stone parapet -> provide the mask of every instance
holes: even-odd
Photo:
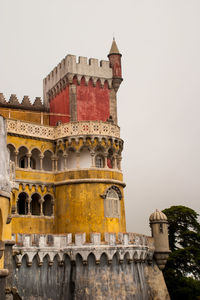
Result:
[[[13,235],[13,240],[15,240],[16,244],[13,248],[13,253],[17,266],[20,267],[23,257],[25,256],[27,260],[27,265],[31,266],[33,259],[37,256],[38,265],[42,265],[44,257],[48,257],[49,263],[52,266],[55,256],[59,257],[59,261],[62,263],[65,254],[69,256],[70,260],[75,261],[78,254],[82,257],[83,263],[87,263],[88,256],[93,253],[97,264],[99,262],[102,254],[106,254],[109,262],[111,262],[114,255],[118,256],[119,261],[123,261],[125,257],[131,262],[142,262],[146,261],[151,262],[154,254],[154,242],[152,238],[147,236],[135,234],[123,233],[119,233],[117,237],[115,233],[106,233],[102,237],[100,233],[90,233],[90,242],[86,242],[86,233],[76,233],[72,238],[72,234],[69,233],[64,235],[55,235],[21,234]]]
[[[16,95],[14,94],[11,95],[8,101],[5,98],[3,94],[4,93],[0,93],[0,107],[13,108],[25,110],[41,111],[39,112],[45,111],[45,110],[44,106],[40,97],[36,97],[33,103],[31,103],[29,98],[28,96],[24,96],[22,101],[20,103]]]
[[[96,135],[97,136],[108,136],[116,138],[120,138],[120,128],[116,125],[112,124],[108,122],[98,121],[87,121],[71,122],[59,125],[55,127],[51,126],[33,124],[33,123],[16,120],[11,119],[7,119],[7,130],[8,134],[13,134],[25,136],[50,140],[54,140],[63,138],[67,137]]]
[[[44,95],[44,100],[49,90],[50,90],[60,82],[60,80],[66,77],[66,80],[70,83],[75,75],[76,75],[78,82],[80,82],[81,78],[84,77],[87,83],[91,77],[92,78],[94,85],[99,78],[102,84],[106,79],[111,86],[112,78],[112,69],[109,61],[101,60],[99,63],[98,59],[90,58],[88,61],[87,57],[79,57],[77,63],[75,55],[68,55],[43,79]]]

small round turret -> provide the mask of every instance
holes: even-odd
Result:
[[[113,37],[113,40],[111,48],[109,53],[108,56],[113,73],[113,82],[112,80],[113,87],[115,91],[116,92],[117,92],[120,85],[123,80],[122,78],[121,61],[121,56],[122,56],[118,49],[115,39]]]
[[[159,221],[167,221],[167,218],[165,214],[157,209],[156,210],[156,211],[150,215],[149,220],[151,223]]]
[[[165,266],[168,257],[170,252],[169,248],[168,231],[168,223],[166,215],[160,211],[156,209],[156,211],[150,215],[149,222],[150,220],[150,225],[152,233],[152,237],[154,238],[155,249],[154,256],[159,268],[162,270]]]

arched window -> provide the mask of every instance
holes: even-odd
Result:
[[[19,167],[22,168],[27,168],[28,166],[28,160],[27,156],[28,150],[26,147],[23,146],[19,148],[18,159]]]
[[[24,156],[20,158],[19,161],[19,167],[22,168],[27,168],[28,164],[28,160],[26,156]]]
[[[108,150],[107,165],[109,168],[113,168],[114,166],[114,162],[113,151],[114,150],[110,149]]]
[[[115,188],[111,187],[112,188],[109,188],[107,192],[105,197],[104,204],[105,217],[114,218],[119,218],[120,216],[120,202],[121,196],[119,196],[120,189],[118,193],[117,190],[118,188],[113,189]]]
[[[28,195],[25,193],[23,192],[18,195],[17,208],[18,214],[22,215],[26,215],[28,212],[28,204],[26,200],[27,200]]]
[[[97,156],[96,154],[95,161],[95,166],[98,168],[104,168],[105,163],[104,162],[104,157],[103,156],[98,154]]]
[[[39,199],[40,201],[40,195],[36,193],[34,193],[31,198],[32,198],[30,206],[30,210],[32,215],[40,215],[40,204]]]
[[[39,150],[35,148],[35,150],[34,148],[31,152],[30,165],[30,167],[33,169],[35,169],[39,170],[40,168],[40,156],[41,152]]]
[[[10,160],[14,162],[15,162],[15,148],[12,144],[8,144],[7,147],[9,151],[10,155]]]
[[[63,151],[61,150],[59,150],[57,154],[58,161],[58,165],[57,166],[58,171],[60,171],[64,170],[64,160]]]
[[[163,224],[161,222],[159,225],[159,232],[162,233],[163,233]]]
[[[91,156],[88,148],[84,147],[80,150],[80,155],[79,164],[80,168],[90,168],[91,166]]]
[[[72,147],[70,150],[69,148],[67,159],[67,165],[68,169],[75,169],[76,167],[76,153],[74,149]]]
[[[51,160],[52,156],[52,152],[48,150],[46,152],[45,150],[43,161],[43,169],[46,171],[52,171],[52,158]]]
[[[48,194],[44,196],[43,209],[43,214],[46,216],[52,216],[53,212],[53,207],[52,196],[49,194]]]

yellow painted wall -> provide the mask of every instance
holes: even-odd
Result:
[[[0,116],[1,114],[4,118],[8,118],[17,120],[26,121],[34,123],[41,124],[41,112],[29,110],[15,109],[11,109],[3,107],[0,107]],[[47,113],[43,113],[43,124],[45,125],[49,125],[49,116]]]
[[[60,181],[74,179],[87,178],[112,179],[116,180],[123,181],[123,174],[120,172],[112,171],[112,169],[106,169],[108,170],[102,169],[95,168],[97,169],[76,170],[64,172],[60,172],[55,174],[55,182],[59,182]]]
[[[49,150],[53,151],[53,143],[48,141],[42,140],[33,139],[20,137],[7,135],[7,144],[12,144],[15,148],[17,150],[22,146],[23,146],[27,147],[30,151],[30,153],[32,149],[37,148],[43,153],[47,150]]]
[[[99,170],[81,170],[69,171],[55,174],[51,173],[45,173],[26,171],[21,169],[17,171],[17,178],[30,181],[35,180],[43,182],[44,184],[50,182],[61,183],[66,181],[66,184],[62,184],[55,187],[55,213],[54,217],[26,216],[19,216],[13,217],[12,223],[13,229],[13,233],[50,233],[85,232],[89,234],[91,232],[126,232],[123,188],[120,184],[113,184],[118,186],[122,194],[122,199],[120,200],[121,212],[120,218],[105,218],[104,213],[104,200],[101,196],[113,183],[104,183],[99,182],[95,183],[77,183],[69,184],[69,180],[80,179],[86,179],[115,180],[122,181],[122,173],[120,172]],[[24,190],[20,184],[19,190],[16,194],[13,201],[13,205],[16,205],[17,194],[23,191],[30,195],[36,192],[34,184],[30,191],[28,185],[26,185]],[[42,193],[40,186],[37,191],[43,196],[47,193],[46,186]],[[50,194],[54,193],[53,188],[50,189]]]
[[[55,208],[56,220],[56,231],[59,233],[63,233],[70,232],[74,233],[79,232],[86,232],[88,238],[90,232],[102,232],[100,233],[109,232],[125,232],[126,230],[125,218],[124,201],[124,197],[120,200],[121,212],[121,218],[106,218],[104,215],[104,200],[101,196],[105,191],[105,190],[111,186],[111,184],[101,183],[85,183],[83,184],[74,184],[64,185],[56,187],[56,204]],[[120,189],[123,196],[123,188],[117,185]]]

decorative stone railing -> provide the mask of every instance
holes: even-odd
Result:
[[[67,123],[54,127],[52,126],[40,125],[32,123],[20,121],[19,120],[7,119],[7,132],[10,134],[14,134],[26,136],[30,136],[38,138],[53,140],[68,137],[86,135],[109,136],[117,138],[121,137],[120,136],[120,128],[112,123],[99,121],[89,121],[71,122]]]
[[[78,254],[80,255],[84,264],[87,264],[88,257],[91,253],[94,255],[96,263],[100,261],[102,254],[106,254],[108,259],[108,263],[112,262],[113,256],[116,255],[121,263],[125,258],[130,262],[144,262],[146,261],[151,262],[154,254],[154,242],[153,238],[147,236],[130,233],[118,233],[118,240],[115,233],[105,233],[103,242],[101,239],[101,233],[90,233],[90,242],[86,242],[86,233],[78,233],[74,235],[74,242],[72,242],[72,234],[69,233],[64,235],[44,235],[34,234],[30,235],[26,234],[17,234],[17,236],[13,235],[13,240],[17,242],[13,249],[13,253],[17,266],[20,267],[24,256],[26,257],[27,266],[32,266],[32,260],[36,257],[39,265],[42,265],[45,257],[47,257],[50,265],[54,264],[53,263],[56,256],[61,264],[64,260],[64,255],[69,255],[70,260],[75,261]]]

